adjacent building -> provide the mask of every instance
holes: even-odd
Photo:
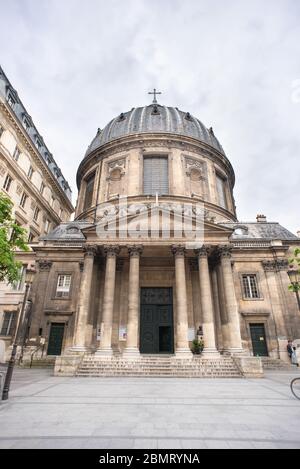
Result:
[[[2,192],[9,196],[13,203],[13,212],[16,222],[28,230],[28,241],[31,247],[38,243],[39,237],[49,233],[62,222],[69,220],[73,210],[70,187],[36,127],[16,91],[12,86],[1,67],[0,68],[0,188]],[[0,288],[0,358],[4,351],[10,343],[20,305],[23,299],[25,267],[34,261],[35,254],[32,249],[27,253],[19,253],[18,258],[23,264],[21,279],[12,286],[1,283]]]

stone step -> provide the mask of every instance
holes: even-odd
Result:
[[[292,366],[291,364],[280,359],[275,359],[262,357],[262,362],[263,368],[267,370],[274,369],[285,369],[287,370],[292,368]]]
[[[84,358],[75,376],[96,377],[130,376],[135,377],[187,377],[196,378],[205,377],[209,378],[220,377],[241,377],[241,374],[231,357],[223,357],[216,359],[206,359],[196,358],[185,360],[176,359],[173,357],[140,357],[130,361],[120,358],[113,357],[109,359],[102,358],[102,357],[89,356]]]

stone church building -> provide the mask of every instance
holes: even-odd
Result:
[[[102,130],[98,130],[78,169],[77,182],[79,193],[74,221],[62,223],[47,235],[34,247],[38,272],[31,290],[32,308],[28,342],[35,347],[44,338],[43,356],[56,357],[55,374],[121,374],[171,363],[180,372],[189,368],[192,375],[201,375],[201,369],[235,366],[245,374],[260,375],[262,357],[287,360],[286,347],[287,339],[300,339],[300,316],[295,295],[288,290],[288,260],[294,248],[300,244],[300,239],[276,222],[269,222],[264,215],[258,215],[256,221],[244,223],[237,220],[233,191],[235,180],[233,167],[211,128],[207,129],[197,118],[176,108],[159,105],[155,98],[151,105],[135,108],[116,117]],[[191,354],[192,342],[197,337],[204,341],[201,357]]]

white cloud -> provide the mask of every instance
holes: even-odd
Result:
[[[2,66],[9,77],[76,193],[75,180],[76,169],[98,127],[102,127],[118,113],[149,102],[147,91],[155,86],[165,91],[160,101],[167,105],[177,106],[194,114],[208,127],[212,125],[236,171],[235,195],[239,218],[253,220],[257,212],[262,212],[294,231],[300,228],[299,206],[300,144],[299,120],[300,104],[293,99],[294,83],[300,79],[300,32],[299,27],[300,3],[295,0],[270,0],[246,2],[227,0],[125,0],[88,0],[84,2],[77,0],[13,0],[8,3],[0,0],[2,14],[0,36],[2,47]]]

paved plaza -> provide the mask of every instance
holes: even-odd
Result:
[[[152,449],[181,448],[186,449],[201,448],[300,448],[300,402],[293,397],[289,388],[289,381],[298,374],[299,370],[268,372],[264,379],[206,379],[144,378],[54,378],[50,370],[29,370],[15,369],[9,401],[0,404],[0,448],[135,448]]]

